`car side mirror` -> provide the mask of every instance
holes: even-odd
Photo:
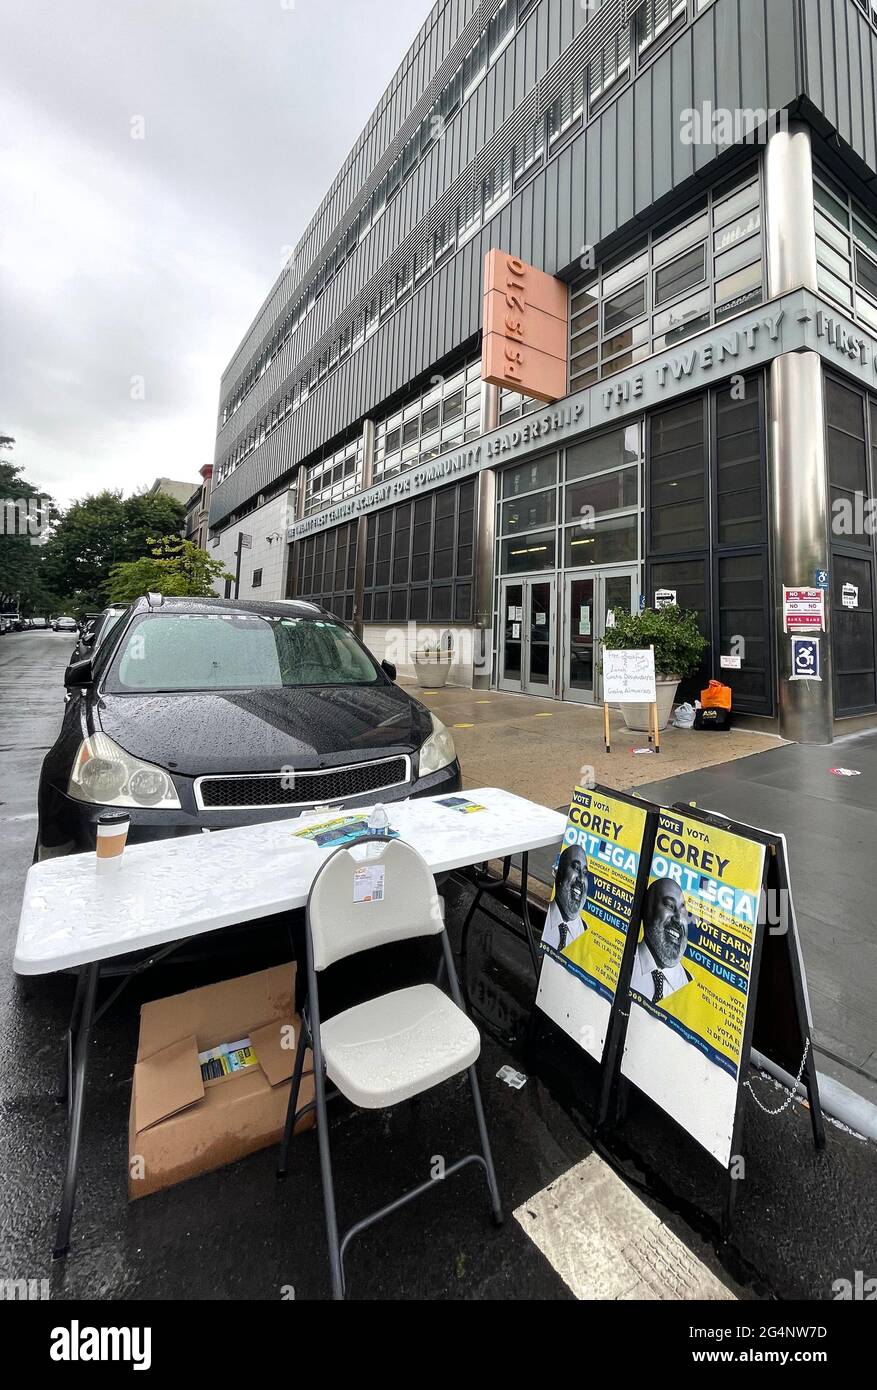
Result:
[[[89,687],[93,681],[93,671],[91,659],[85,659],[70,664],[65,673],[64,682],[66,687]]]
[[[390,680],[395,682],[397,678],[397,668],[395,664],[386,660],[381,660],[381,667]]]

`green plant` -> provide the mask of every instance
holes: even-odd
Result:
[[[654,646],[656,676],[685,678],[694,675],[699,667],[707,645],[698,628],[696,613],[673,605],[659,609],[646,609],[635,614],[616,613],[615,625],[607,630],[603,639],[603,647],[612,650],[642,649]]]

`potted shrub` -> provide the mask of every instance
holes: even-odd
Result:
[[[672,605],[659,609],[648,609],[632,614],[616,613],[615,625],[607,630],[603,638],[603,647],[612,650],[627,650],[654,647],[659,728],[664,729],[669,721],[677,689],[681,680],[695,674],[701,663],[707,645],[698,628],[696,614]],[[649,706],[645,704],[623,704],[621,708],[627,729],[645,732],[649,731]]]
[[[426,689],[435,689],[443,687],[447,682],[454,656],[452,635],[446,632],[442,640],[434,643],[427,641],[419,648],[414,649],[412,656],[416,677],[420,687]]]

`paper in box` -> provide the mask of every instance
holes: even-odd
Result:
[[[129,1125],[129,1198],[135,1199],[222,1166],[280,1141],[286,1114],[300,1021],[293,1011],[295,965],[288,964],[147,1003],[141,1009],[140,1036],[133,1081]],[[197,1054],[245,1036],[250,1039],[260,1065],[203,1083]],[[302,1107],[313,1099],[312,1059],[307,1055],[299,1102]],[[298,1122],[296,1133],[313,1125],[312,1112]]]

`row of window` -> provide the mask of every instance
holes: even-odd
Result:
[[[713,188],[708,194],[573,284],[570,309],[570,389],[578,390],[632,365],[762,300],[764,287],[760,171],[756,165]]]
[[[376,425],[373,481],[379,481],[398,472],[431,460],[480,435],[480,408],[481,392],[480,357],[445,376],[433,377],[430,386]]]
[[[495,215],[520,185],[583,119],[586,84],[590,110],[600,103],[630,70],[631,33],[637,54],[643,59],[687,21],[689,6],[696,15],[714,0],[644,0],[633,18],[633,30],[625,28],[613,35],[586,68],[574,76],[544,114],[537,117],[511,150],[498,157],[494,166],[464,194],[458,206],[444,218],[425,247],[419,248],[371,299],[287,394],[239,444],[219,470],[219,483],[291,413],[299,408],[326,376],[363,344],[418,285]],[[378,189],[292,309],[223,410],[220,421],[224,426],[277,356],[379,216],[422,154],[426,153],[449,120],[511,38],[523,15],[514,13],[514,0],[507,0],[411,139]],[[466,62],[472,67],[466,84]]]
[[[354,440],[306,468],[305,515],[322,510],[339,502],[361,490],[363,478],[363,442],[361,435]]]
[[[357,522],[350,522],[299,541],[295,591],[286,596],[305,598],[320,605],[337,616],[348,621],[353,618],[357,543]]]
[[[502,475],[498,522],[498,562],[501,575],[514,575],[556,567],[559,547],[563,565],[573,568],[636,561],[639,557],[640,482],[642,449],[642,431],[640,421],[566,449],[561,467],[555,454],[505,470]]]
[[[817,165],[814,175],[814,188],[817,266],[817,281],[820,289],[873,329],[877,330],[877,217],[867,211],[821,167]]]
[[[290,309],[283,321],[221,411],[222,426],[232,416],[340,271],[343,266],[379,219],[406,179],[445,131],[446,125],[471,95],[492,64],[511,40],[520,21],[533,6],[536,0],[503,0],[500,8],[411,136],[381,182],[364,204],[351,225]]]

